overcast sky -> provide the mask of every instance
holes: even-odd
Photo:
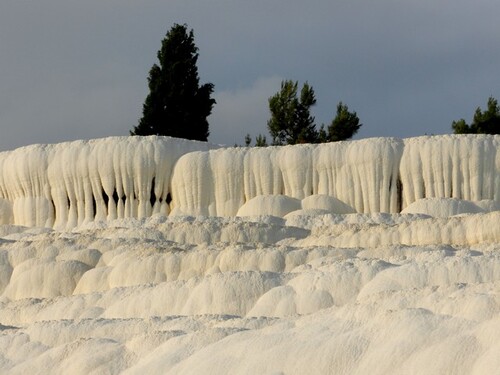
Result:
[[[490,95],[500,100],[500,0],[309,0],[255,0],[251,1],[197,0],[38,0],[1,0],[0,5],[0,151],[34,143],[47,143],[128,134],[141,116],[143,102],[147,94],[147,77],[163,38],[174,23],[186,24],[193,29],[200,56],[198,63],[200,83],[212,82],[215,86],[214,96],[217,101],[210,119],[210,142],[222,144],[243,144],[245,134],[267,134],[266,124],[269,117],[268,98],[279,90],[281,80],[289,79],[313,85],[318,103],[313,109],[317,124],[329,123],[334,116],[337,103],[341,101],[358,114],[363,125],[356,138],[383,136],[407,137],[428,134],[450,133],[450,122],[463,117],[469,122],[477,106],[484,108]]]

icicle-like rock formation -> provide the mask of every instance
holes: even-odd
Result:
[[[235,216],[242,205],[259,195],[284,195],[292,198],[301,199],[316,194],[332,196],[353,207],[359,212],[398,212],[398,192],[397,188],[399,163],[403,150],[403,141],[392,138],[376,138],[358,141],[321,144],[247,149],[243,148],[222,149],[184,155],[179,159],[172,176],[173,214],[224,216]]]
[[[0,374],[176,374],[238,375],[253,374],[321,375],[326,374],[443,374],[472,375],[497,374],[500,367],[500,224],[498,136],[439,136],[401,140],[392,138],[287,147],[213,149],[206,143],[154,137],[126,137],[48,145],[36,145],[0,154]]]
[[[11,210],[15,225],[40,226],[62,228],[70,228],[86,222],[129,217],[146,217],[156,213],[169,214],[169,206],[170,180],[173,167],[178,158],[185,153],[217,147],[208,143],[154,136],[150,137],[115,137],[86,141],[79,141],[48,145],[34,145],[20,148],[13,151],[0,153],[0,197],[10,202],[12,207],[0,203],[0,212]]]
[[[219,148],[205,143],[162,137],[121,137],[48,145],[35,145],[0,154],[0,223],[61,228],[71,228],[88,222],[125,218],[142,218],[157,213],[168,215],[236,216],[239,211],[257,213],[254,198],[261,196],[284,196],[291,199],[302,200],[313,195],[333,197],[346,212],[353,210],[359,213],[399,212],[417,200],[425,198],[456,198],[474,201],[500,199],[500,137],[483,135],[475,136],[447,135],[406,139],[380,138],[323,144],[260,148]],[[325,206],[304,207],[296,208],[331,211],[332,203],[324,199]]]
[[[469,136],[449,135],[447,136],[410,138],[404,140],[405,145],[400,168],[400,172],[403,189],[403,208],[415,201],[424,198],[455,198],[467,200],[478,201],[485,199],[500,200],[500,136]]]

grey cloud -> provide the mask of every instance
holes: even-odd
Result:
[[[282,78],[278,77],[270,77],[257,80],[252,86],[236,90],[230,90],[217,93],[215,96],[217,103],[209,120],[212,125],[211,130],[211,138],[224,140],[221,143],[231,146],[235,144],[244,145],[244,138],[247,133],[255,140],[255,137],[260,134],[267,135],[267,120],[269,117],[268,102],[268,98],[273,95],[280,86]]]
[[[220,1],[101,1],[72,2],[57,0],[48,0],[41,2],[1,2],[0,10],[0,151],[31,143],[126,134],[137,122],[147,90],[146,79],[163,37],[173,23],[186,23],[193,28],[200,53],[199,66],[201,82],[213,82],[218,101],[211,119],[211,142],[231,144],[241,142],[248,129],[264,130],[268,115],[267,98],[279,89],[278,77],[309,82],[315,89],[318,100],[314,113],[319,124],[329,122],[333,116],[337,102],[341,100],[358,113],[364,125],[358,136],[410,136],[428,133],[448,133],[452,120],[463,117],[469,120],[476,106],[484,106],[489,95],[500,98],[500,51],[496,46],[500,28],[497,17],[500,12],[500,2],[491,0],[467,1],[357,1]]]

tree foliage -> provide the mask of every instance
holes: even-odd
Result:
[[[260,134],[256,137],[255,146],[256,147],[266,147],[268,146],[266,136]]]
[[[213,91],[213,84],[207,83],[200,86],[197,66],[198,54],[198,49],[195,44],[193,30],[187,31],[187,25],[175,24],[163,39],[161,47],[157,55],[160,65],[154,64],[149,73],[148,82],[150,92],[146,98],[143,107],[143,115],[138,124],[130,133],[134,135],[166,135],[174,137],[206,141],[209,134],[209,126],[207,118],[211,113],[215,100],[210,97]]]
[[[250,134],[247,133],[245,137],[245,146],[248,147],[250,146],[252,139],[250,135]]]
[[[306,83],[303,86],[300,93],[300,100],[298,97],[298,82],[294,82],[290,80],[282,81],[280,91],[269,99],[269,106],[271,113],[271,117],[268,123],[268,127],[272,140],[272,145],[278,145],[302,143],[315,142],[317,137],[315,129],[314,120],[310,113],[310,107],[316,104],[315,94],[313,88]]]
[[[338,102],[336,116],[332,121],[328,128],[326,135],[326,139],[328,142],[345,140],[350,138],[357,133],[359,129],[362,125],[360,122],[356,112],[349,112],[348,107],[341,102]]]
[[[452,126],[453,132],[456,134],[500,134],[500,108],[496,99],[489,97],[487,104],[487,109],[483,112],[480,107],[477,108],[474,115],[472,123],[469,126],[463,118],[457,121],[453,121]]]
[[[318,131],[314,123],[315,119],[310,112],[310,108],[316,104],[316,100],[313,87],[306,82],[303,86],[300,92],[300,99],[298,96],[298,82],[294,82],[290,80],[286,80],[281,83],[281,90],[269,99],[269,108],[272,116],[268,122],[268,127],[272,140],[272,145],[278,145],[302,143],[315,143],[337,141],[348,139],[352,137],[358,131],[361,126],[356,112],[349,112],[348,107],[341,102],[337,106],[337,113],[335,117],[327,128],[323,124]]]
[[[255,137],[255,147],[266,147],[268,146],[266,136],[260,134]],[[246,134],[245,138],[244,139],[245,143],[245,147],[250,147],[252,142],[252,136],[251,138],[250,134]]]

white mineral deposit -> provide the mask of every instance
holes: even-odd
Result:
[[[475,374],[500,374],[500,136],[448,135],[405,139],[379,138],[326,144],[259,148],[225,148],[205,143],[162,137],[120,137],[46,145],[34,145],[0,153],[0,374],[176,374],[266,374],[270,375],[337,374]]]

